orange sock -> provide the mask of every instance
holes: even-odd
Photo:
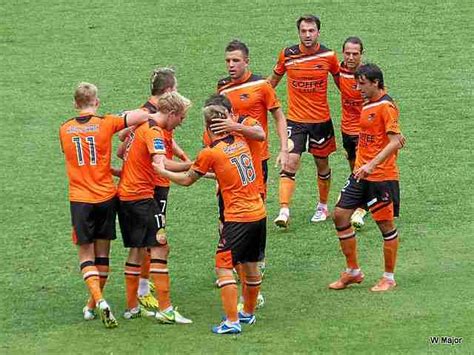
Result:
[[[107,257],[96,257],[95,260],[95,264],[98,270],[99,274],[100,287],[102,292],[103,292],[106,283],[108,278],[109,270],[109,258]],[[88,308],[92,309],[96,307],[96,303],[92,297],[90,297],[87,306]]]
[[[384,239],[383,252],[384,250],[385,272],[394,273],[395,266],[396,262],[398,248],[399,244],[398,232],[395,228],[393,231],[383,234]]]
[[[262,280],[260,275],[246,275],[246,293],[244,299],[245,303],[244,304],[244,312],[248,314],[254,314],[256,307],[257,302],[257,298],[259,293]]]
[[[340,228],[336,227],[337,233],[340,243],[341,249],[346,258],[347,267],[351,269],[359,269],[357,258],[357,248],[356,235],[351,225]]]
[[[280,174],[279,195],[280,207],[289,207],[291,200],[295,190],[296,185],[295,178],[295,174],[283,171]]]
[[[235,267],[236,270],[239,277],[240,282],[241,286],[241,294],[243,298],[245,298],[246,292],[246,291],[245,272],[242,264],[237,264]]]
[[[138,289],[140,272],[140,265],[126,262],[125,267],[125,274],[126,288],[127,308],[129,309],[136,308],[138,305],[137,293]]]
[[[330,171],[326,174],[320,175],[318,172],[317,182],[319,193],[319,202],[323,204],[327,204],[331,182],[331,170],[328,170]]]
[[[100,286],[99,273],[97,268],[92,260],[81,262],[80,266],[83,277],[84,280],[95,303],[95,304],[103,298]]]
[[[171,306],[170,293],[170,280],[169,273],[166,260],[156,259],[151,259],[150,268],[150,273],[152,278],[155,285],[160,312],[167,309]]]
[[[238,299],[238,294],[237,285],[235,279],[231,276],[222,276],[218,278],[218,286],[221,291],[221,295],[222,303],[227,320],[234,322],[238,321],[238,313],[237,309]]]
[[[150,259],[151,259],[149,251],[147,250],[145,253],[141,268],[141,272],[140,277],[144,279],[149,279],[150,277]]]

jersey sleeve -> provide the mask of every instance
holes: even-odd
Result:
[[[208,171],[212,170],[212,165],[213,161],[212,156],[212,152],[211,148],[206,148],[202,150],[201,150],[198,155],[195,161],[191,167],[191,169],[202,175],[206,174]]]
[[[146,143],[147,149],[150,155],[159,154],[166,154],[165,141],[163,134],[159,129],[152,127],[146,131],[145,136]]]
[[[106,120],[108,127],[109,127],[112,134],[117,132],[125,128],[126,126],[126,115],[123,117],[115,115],[105,115],[104,118]]]
[[[284,49],[283,49],[280,53],[276,64],[273,70],[275,74],[279,75],[280,76],[284,75],[286,71]]]
[[[267,83],[263,86],[264,90],[264,97],[265,105],[267,110],[270,110],[281,107],[280,101],[279,100],[276,95],[276,93],[272,86],[268,83]]]
[[[333,76],[338,75],[339,75],[340,69],[340,64],[337,57],[336,53],[334,53],[333,56],[330,57],[330,65],[329,70],[330,72]]]
[[[399,123],[399,114],[398,110],[394,105],[390,104],[389,104],[384,108],[383,115],[385,126],[385,131],[388,133],[400,134],[401,133]]]

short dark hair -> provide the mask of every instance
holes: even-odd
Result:
[[[355,78],[357,79],[361,77],[364,77],[371,82],[375,82],[377,79],[378,83],[378,88],[380,89],[384,89],[384,82],[382,70],[375,64],[371,63],[361,65],[356,71],[355,74]]]
[[[245,43],[237,39],[233,39],[235,40],[230,41],[226,47],[225,50],[225,52],[230,52],[238,50],[242,52],[246,58],[247,57],[249,56],[249,49]]]
[[[176,80],[175,73],[174,69],[166,67],[159,67],[154,70],[151,75],[150,80],[150,85],[151,95],[161,95],[165,93],[169,89],[173,88],[176,84]]]
[[[320,30],[321,24],[320,18],[314,15],[304,15],[300,17],[299,17],[296,23],[297,24],[297,28],[299,31],[301,22],[305,21],[306,22],[311,22],[316,24],[318,31]]]
[[[232,111],[232,105],[230,101],[226,96],[219,94],[213,94],[206,100],[204,104],[204,108],[208,106],[221,106],[227,109],[227,110],[230,114]]]
[[[360,52],[363,53],[363,45],[362,41],[359,37],[353,36],[349,36],[344,42],[342,46],[342,51],[344,51],[345,47],[345,46],[347,43],[358,44],[360,47]]]

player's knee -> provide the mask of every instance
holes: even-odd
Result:
[[[340,228],[346,225],[350,224],[350,215],[346,210],[339,207],[334,208],[333,216],[333,220],[336,228]]]

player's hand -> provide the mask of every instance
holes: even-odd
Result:
[[[404,135],[400,134],[399,136],[399,140],[400,148],[403,148],[405,146],[406,142],[406,137]]]
[[[216,134],[220,134],[229,133],[235,131],[236,127],[236,122],[229,118],[217,118],[212,120],[212,124],[210,126],[211,131]]]
[[[116,168],[112,167],[110,169],[112,175],[118,177],[122,176],[121,175],[121,169]]]
[[[152,164],[152,165],[154,169],[159,175],[163,175],[166,171],[164,159],[163,159],[158,162],[158,163],[153,161]]]
[[[359,168],[354,172],[354,176],[357,182],[358,182],[362,179],[364,179],[373,172],[373,168],[370,163],[366,163],[368,164],[365,164]]]
[[[275,167],[276,167],[280,166],[281,170],[286,170],[286,167],[288,163],[289,158],[289,154],[287,150],[280,150],[276,159],[276,162]]]

